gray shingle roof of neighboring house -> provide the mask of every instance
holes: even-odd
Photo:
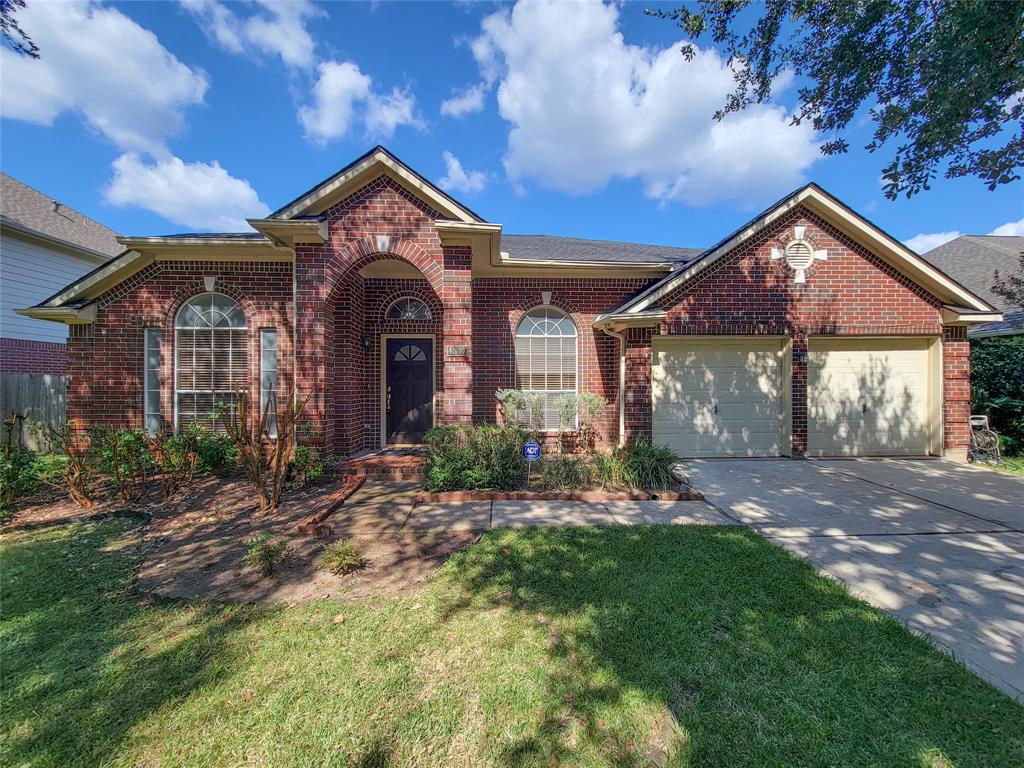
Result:
[[[501,237],[501,248],[513,260],[549,260],[591,262],[626,262],[669,263],[677,265],[691,261],[702,253],[704,249],[675,247],[541,235],[503,235]]]
[[[1021,253],[1024,249],[1024,237],[1012,236],[986,236],[964,235],[921,255],[928,261],[1000,310],[1015,309],[1005,298],[991,292],[996,272],[1003,276],[1019,272]]]
[[[968,328],[968,337],[972,339],[995,336],[1004,336],[1024,334],[1024,309],[1005,312],[1003,321],[977,325]]]
[[[116,241],[117,233],[105,226],[4,173],[0,173],[0,223],[31,231],[50,239],[59,241],[110,257],[116,256],[126,249]]]

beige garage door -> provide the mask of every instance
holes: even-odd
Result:
[[[915,338],[812,339],[809,344],[808,401],[808,454],[820,456],[864,455],[924,455],[928,453],[937,419],[933,411],[937,400],[932,353],[933,339]]]
[[[783,385],[783,339],[720,337],[715,338],[655,337],[652,353],[653,432],[656,443],[670,445],[684,456],[778,456],[782,450],[786,402]]]

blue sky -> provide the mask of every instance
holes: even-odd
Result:
[[[645,5],[437,3],[180,2],[89,3],[30,0],[21,24],[40,46],[43,58],[36,63],[2,50],[0,153],[3,170],[127,235],[237,228],[246,216],[263,216],[379,143],[509,233],[540,233],[689,246],[708,245],[805,180],[815,181],[893,234],[924,250],[957,233],[1024,233],[1024,188],[1019,184],[990,192],[977,180],[937,180],[932,191],[894,203],[883,198],[880,177],[887,154],[866,154],[871,125],[863,121],[847,135],[854,150],[845,156],[824,159],[809,128],[788,126],[795,99],[793,84],[777,89],[774,103],[715,124],[710,119],[731,82],[717,51],[706,49],[689,65],[678,55],[679,30],[670,23],[642,15]]]

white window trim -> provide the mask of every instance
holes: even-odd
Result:
[[[162,372],[163,362],[161,351],[163,333],[163,329],[157,326],[148,326],[143,328],[143,430],[145,434],[152,436],[163,430],[163,400],[162,396],[163,382]],[[159,426],[156,431],[150,431],[148,421],[151,414],[149,410],[149,396],[151,392],[149,384],[149,357],[152,350],[150,335],[156,333],[156,350],[158,361],[156,370],[157,374],[156,390],[158,403],[156,415]]]
[[[524,312],[516,325],[513,337],[513,374],[516,388],[526,392],[534,392],[548,395],[552,394],[559,395],[571,394],[578,396],[580,392],[580,364],[579,327],[569,312],[553,305],[543,304],[532,307]],[[575,332],[573,336],[562,336],[553,338],[573,338],[575,345],[574,355],[575,363],[574,377],[575,388],[571,390],[561,389],[523,389],[519,387],[518,356],[516,346],[519,338],[529,339],[550,337],[520,334],[520,330],[528,315],[538,309],[543,309],[559,313],[570,321]],[[560,423],[557,427],[549,428],[546,424],[542,425],[539,431],[547,433],[560,433],[564,431]],[[532,377],[532,354],[531,356],[531,379]],[[575,427],[578,427],[578,413]]]
[[[194,394],[212,392],[216,394],[217,390],[208,390],[178,389],[179,355],[180,349],[178,332],[182,330],[217,330],[212,326],[179,326],[178,317],[188,304],[198,298],[212,294],[222,295],[234,301],[244,316],[240,303],[231,297],[218,291],[204,291],[191,296],[180,305],[175,315],[172,341],[174,350],[174,364],[172,374],[173,422],[173,434],[179,434],[179,393]],[[248,332],[248,323],[241,326],[235,326],[220,328],[221,330]],[[247,336],[245,340],[247,349],[246,358],[247,378],[250,371],[248,361],[250,340]]]

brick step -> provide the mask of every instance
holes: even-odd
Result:
[[[418,451],[401,450],[397,451],[386,451],[352,457],[342,462],[338,468],[338,473],[342,475],[397,481],[418,481],[423,479],[423,468],[426,462],[425,453]]]

